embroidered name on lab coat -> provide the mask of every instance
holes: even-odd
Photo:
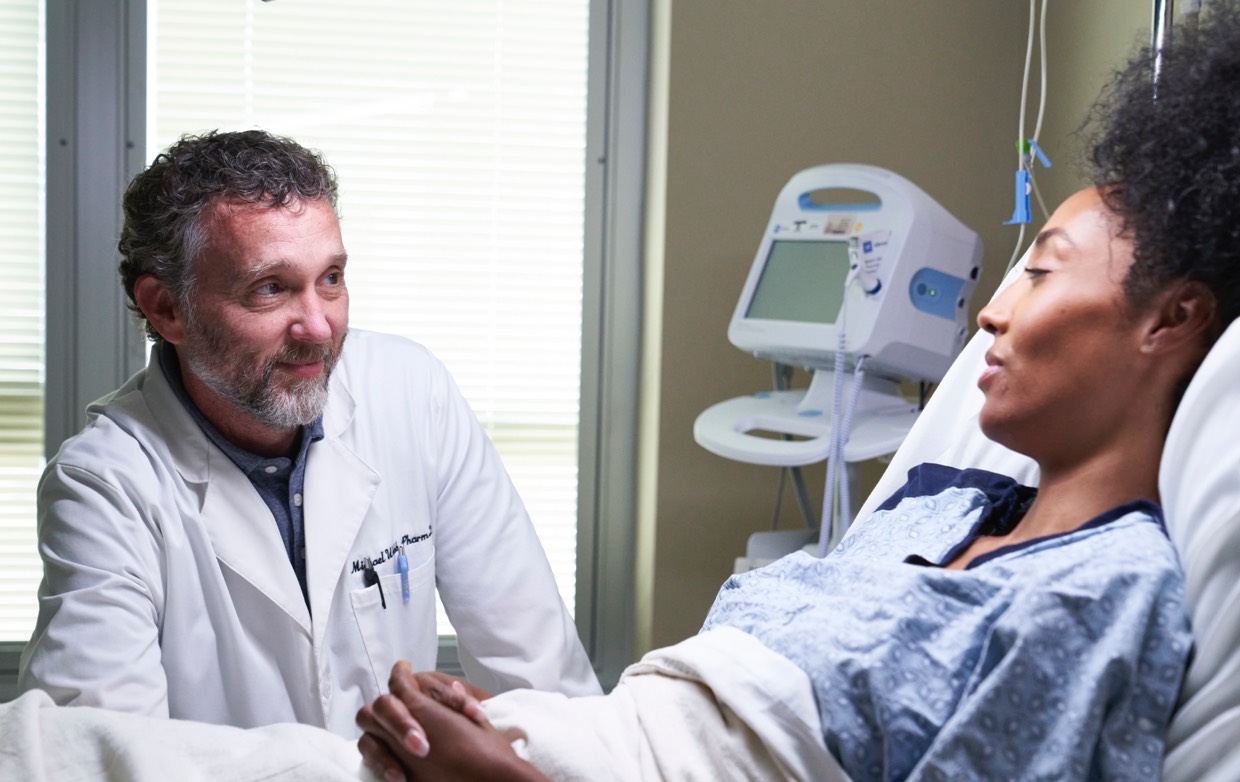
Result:
[[[351,572],[356,573],[364,571],[368,567],[375,567],[395,557],[403,546],[410,546],[430,539],[432,535],[432,529],[428,526],[427,532],[415,535],[404,534],[390,546],[381,550],[372,557],[365,557],[352,561]]]

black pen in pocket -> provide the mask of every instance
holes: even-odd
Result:
[[[378,574],[369,560],[363,571],[364,582],[367,587],[374,585],[378,586],[382,607],[386,610],[386,601]]]

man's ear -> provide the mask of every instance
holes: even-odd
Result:
[[[1194,281],[1184,281],[1176,284],[1162,295],[1150,327],[1146,333],[1142,346],[1143,351],[1152,354],[1178,350],[1186,346],[1196,349],[1210,343],[1207,337],[1216,327],[1217,302],[1213,293],[1202,283]]]
[[[176,296],[151,274],[147,274],[136,279],[134,287],[134,301],[156,331],[167,342],[174,345],[183,343],[185,330],[185,317]]]

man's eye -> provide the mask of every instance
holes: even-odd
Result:
[[[340,285],[343,281],[343,272],[332,272],[325,276],[324,281],[330,285]]]
[[[280,291],[280,286],[276,283],[267,283],[255,289],[255,294],[261,296],[270,296],[278,294]]]
[[[1043,276],[1047,274],[1049,270],[1044,269],[1040,268],[1036,268],[1026,267],[1025,273],[1032,277],[1039,277]]]

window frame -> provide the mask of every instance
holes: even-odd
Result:
[[[602,682],[610,688],[630,659],[634,646],[637,414],[641,310],[641,246],[645,164],[646,84],[651,0],[590,0],[583,289],[581,412],[579,431],[577,627]],[[126,183],[146,165],[147,0],[46,0],[47,74],[47,350],[45,452],[50,459],[63,440],[81,429],[85,404],[115,389],[145,364],[145,342],[127,310],[117,274],[116,242],[121,222],[120,198]],[[0,700],[13,697],[21,643],[0,643]],[[456,667],[455,641],[441,643],[440,668]]]

